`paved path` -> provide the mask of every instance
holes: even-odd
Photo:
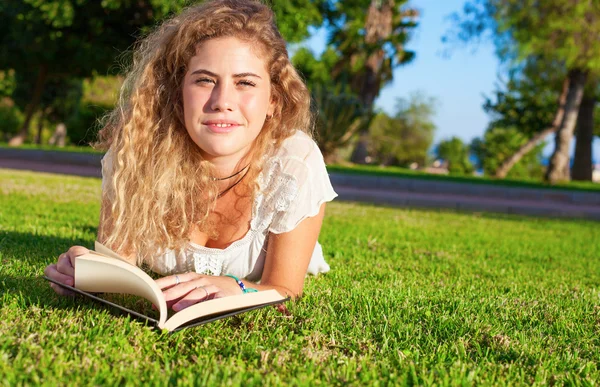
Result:
[[[583,200],[567,198],[558,191],[549,195],[542,191],[548,198],[538,199],[527,192],[537,190],[523,190],[522,194],[503,194],[510,190],[505,187],[494,186],[482,189],[494,190],[504,196],[481,192],[482,186],[476,186],[462,192],[453,187],[458,185],[440,183],[434,190],[429,187],[415,188],[417,183],[400,182],[403,186],[386,183],[388,188],[381,184],[367,184],[359,178],[354,179],[344,176],[332,174],[332,182],[340,200],[406,207],[451,209],[470,212],[491,212],[540,216],[579,218],[596,220],[600,221],[600,193],[587,194],[587,199]],[[23,170],[94,177],[101,177],[100,167],[93,165],[71,164],[10,158],[4,158],[0,156],[0,168]],[[418,182],[418,184],[437,184],[430,182],[426,183]]]
[[[52,173],[82,176],[89,177],[101,177],[101,170],[99,167],[90,165],[84,165],[64,164],[25,160],[15,159],[8,159],[0,158],[0,168],[23,170]]]

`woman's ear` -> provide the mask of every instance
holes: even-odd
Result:
[[[270,101],[269,106],[267,110],[267,118],[272,118],[274,114],[277,104],[277,100],[275,96],[272,95]]]
[[[274,114],[274,106],[273,108],[269,107],[267,111],[266,118],[267,120],[272,118]]]

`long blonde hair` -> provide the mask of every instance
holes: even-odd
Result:
[[[208,220],[208,216],[215,203],[218,193],[211,164],[203,158],[197,146],[188,135],[184,123],[182,95],[182,84],[190,59],[195,55],[198,45],[209,39],[221,37],[234,37],[257,45],[270,73],[272,97],[275,102],[275,111],[271,119],[266,121],[253,146],[254,150],[248,177],[255,181],[261,170],[263,155],[272,154],[282,142],[297,130],[311,132],[310,97],[308,90],[289,60],[285,42],[277,29],[272,11],[265,5],[255,0],[213,0],[186,9],[179,15],[168,20],[140,42],[134,53],[133,65],[126,78],[116,107],[107,118],[95,146],[101,149],[109,149],[113,158],[112,178],[104,183],[103,202],[111,207],[102,212],[109,215],[102,218],[103,243],[124,255],[136,254],[138,263],[150,261],[166,248],[179,249],[187,242],[194,226],[214,238],[217,234],[214,226]],[[256,182],[253,186],[253,195],[257,188]]]

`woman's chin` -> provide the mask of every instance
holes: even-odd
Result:
[[[238,157],[238,155],[241,155],[240,149],[235,149],[219,147],[217,148],[203,148],[202,152],[205,159],[209,161],[217,159],[230,158]]]

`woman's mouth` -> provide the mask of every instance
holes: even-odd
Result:
[[[212,121],[207,121],[203,123],[209,130],[215,133],[228,133],[232,131],[237,127],[239,126],[239,124],[235,122],[229,121],[216,121],[210,120]]]

